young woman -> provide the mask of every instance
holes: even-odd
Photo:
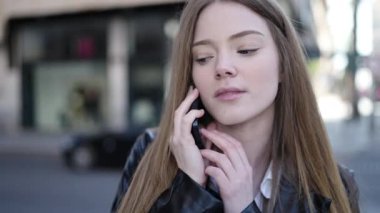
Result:
[[[332,153],[308,77],[304,56],[293,27],[279,8],[272,0],[189,0],[182,15],[179,33],[174,47],[171,86],[162,120],[157,131],[149,130],[138,139],[127,161],[120,186],[112,210],[120,212],[335,212],[358,212],[357,188],[351,172],[337,165]],[[203,117],[207,114],[212,120],[201,129],[205,149],[198,149],[190,132],[194,119]],[[203,103],[204,109],[190,109],[191,104],[199,97]]]

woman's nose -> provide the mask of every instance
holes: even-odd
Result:
[[[220,57],[218,60],[215,68],[216,72],[216,78],[232,77],[236,76],[237,72],[237,71],[234,66],[231,59],[227,57]]]

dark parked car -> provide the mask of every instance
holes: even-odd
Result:
[[[125,132],[105,132],[94,134],[79,134],[72,136],[70,141],[67,142],[64,147],[62,153],[65,164],[69,168],[82,170],[97,167],[121,167],[124,165],[129,152],[138,136],[143,131],[129,131]]]

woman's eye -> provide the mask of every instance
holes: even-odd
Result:
[[[214,57],[212,56],[209,56],[207,57],[196,58],[195,60],[196,62],[201,65],[205,64]]]
[[[242,50],[240,50],[236,51],[240,54],[245,55],[251,54],[257,51],[259,49],[246,49]]]

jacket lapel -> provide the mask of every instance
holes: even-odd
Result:
[[[280,185],[279,197],[274,209],[274,212],[278,213],[287,212],[302,212],[307,213],[311,212],[307,202],[306,198],[300,196],[297,192],[296,187],[291,183],[283,178],[282,177]],[[315,212],[322,213],[329,212],[330,205],[332,200],[316,193],[311,193],[311,197],[313,201],[315,208]]]

